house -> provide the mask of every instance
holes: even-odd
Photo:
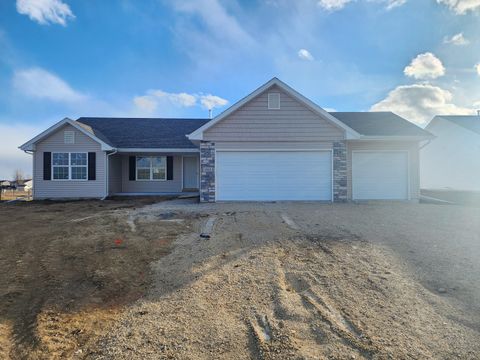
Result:
[[[419,200],[419,145],[433,137],[430,133],[392,113],[385,112],[329,113],[278,79],[274,78],[213,119],[80,118],[75,121],[66,118],[19,147],[33,155],[34,199],[55,198],[100,198],[115,194],[159,194],[198,191],[202,202],[247,200],[258,201],[287,200],[312,200],[341,202],[351,200]]]
[[[425,129],[437,137],[421,150],[421,187],[425,189],[442,190],[448,189],[453,190],[480,191],[480,115],[472,116],[437,116],[432,119]]]

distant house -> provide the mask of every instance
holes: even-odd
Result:
[[[425,129],[437,137],[421,150],[421,187],[425,189],[443,189],[476,191],[480,191],[480,116],[435,116]]]
[[[7,180],[0,180],[0,189],[9,189],[11,186],[11,182]]]
[[[119,194],[176,194],[188,191],[198,191],[202,202],[228,201],[317,200],[340,202],[351,200],[419,200],[419,146],[433,137],[429,132],[390,112],[328,112],[278,79],[273,78],[213,119],[95,118],[63,119],[19,148],[33,154],[34,199],[84,197],[97,198]]]

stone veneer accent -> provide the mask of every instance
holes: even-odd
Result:
[[[200,177],[201,175],[200,184],[200,202],[215,202],[215,143],[211,142],[203,141],[200,144]]]
[[[347,150],[345,141],[333,142],[333,196],[334,202],[347,202]]]

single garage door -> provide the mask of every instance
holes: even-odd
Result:
[[[402,151],[385,151],[381,152],[375,151],[352,152],[352,183],[353,199],[360,200],[404,200],[408,199],[408,152]]]
[[[332,200],[332,164],[330,151],[216,151],[216,199],[221,201],[238,200],[264,201],[281,200]]]

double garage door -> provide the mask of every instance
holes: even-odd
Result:
[[[216,199],[220,201],[240,200],[263,201],[286,200],[317,200],[332,201],[332,151],[216,151]],[[352,153],[352,197],[356,200],[403,200],[408,198],[408,152],[396,151],[362,151]]]
[[[239,200],[267,201],[280,200],[332,200],[332,166],[331,151],[216,151],[216,179],[217,183],[216,196],[218,201]]]

